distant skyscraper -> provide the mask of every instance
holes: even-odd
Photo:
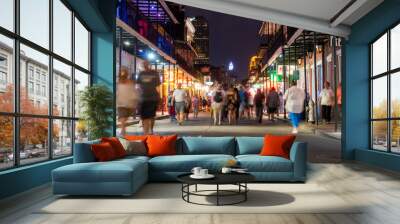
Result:
[[[198,66],[210,65],[209,58],[209,31],[208,22],[204,17],[200,16],[193,18],[192,22],[195,28],[194,45],[195,48],[198,55],[198,56],[195,60],[195,65]]]

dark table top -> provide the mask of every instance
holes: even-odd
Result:
[[[212,173],[215,177],[211,179],[194,179],[189,176],[193,173],[190,173],[186,174],[178,175],[177,180],[183,183],[190,184],[227,184],[246,183],[251,182],[255,180],[255,178],[253,175],[246,173],[245,174],[241,173],[230,173],[226,174],[218,173]]]

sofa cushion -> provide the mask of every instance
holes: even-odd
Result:
[[[230,155],[217,155],[213,154],[211,155],[185,155],[163,156],[155,157],[149,160],[149,170],[154,172],[155,171],[172,172],[170,171],[177,172],[191,172],[192,167],[202,167],[208,169],[213,172],[219,171],[227,162],[229,160],[236,159]]]
[[[264,144],[262,149],[260,155],[265,156],[278,156],[283,157],[289,159],[290,157],[290,150],[292,145],[295,140],[296,136],[294,135],[274,135],[266,134],[264,138]]]
[[[258,154],[260,153],[264,143],[264,138],[262,137],[236,137],[237,146],[236,149],[236,155],[253,154]]]
[[[234,155],[235,151],[235,143],[233,137],[182,137],[182,154],[190,155],[209,154],[217,154]]]
[[[239,155],[235,157],[238,161],[241,168],[247,168],[249,172],[292,172],[293,170],[293,164],[291,160],[286,159],[282,157],[274,156],[270,156],[250,155]]]
[[[94,162],[97,160],[96,159],[92,151],[91,150],[91,145],[94,144],[98,144],[101,142],[98,138],[98,140],[96,140],[84,142],[75,143],[75,145],[73,155],[73,162],[76,163]]]
[[[108,142],[104,142],[97,144],[93,144],[91,145],[91,149],[97,161],[101,162],[113,160],[119,158],[116,154],[116,151],[114,150],[112,145]]]
[[[128,160],[124,159],[122,160],[118,160],[106,162],[79,163],[67,165],[53,170],[53,181],[64,182],[128,182],[132,181],[132,177],[135,172],[147,172],[146,166],[147,166],[146,162],[136,159],[132,159]]]
[[[119,139],[120,138],[114,137],[104,137],[100,139],[102,142],[106,142],[110,143],[114,151],[117,158],[122,158],[126,156],[126,152],[124,148]]]
[[[148,137],[146,141],[148,149],[148,156],[152,157],[156,156],[171,155],[175,155],[177,151],[176,149],[176,145],[177,135],[166,136],[162,136],[152,135]]]

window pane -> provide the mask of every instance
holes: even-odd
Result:
[[[85,87],[89,86],[89,75],[80,71],[81,70],[75,69],[75,117],[77,117],[79,118],[81,113],[80,100],[80,96],[81,92],[85,89]]]
[[[80,121],[75,121],[75,143],[79,142],[83,142],[88,141],[88,131],[86,123],[84,120],[78,120]]]
[[[9,30],[12,31],[14,30],[13,27],[14,8],[13,3],[14,0],[1,0],[0,5],[0,26]]]
[[[0,112],[13,112],[14,102],[14,87],[13,58],[13,40],[2,35],[0,35]]]
[[[21,43],[20,80],[21,84],[20,95],[20,105],[21,113],[30,114],[34,114],[47,115],[48,113],[49,100],[48,93],[48,65],[49,57],[46,55],[26,46]]]
[[[373,70],[373,76],[380,74],[387,71],[387,34],[385,34],[374,43],[373,44],[372,48],[373,48],[372,56]]]
[[[53,23],[53,51],[58,54],[70,60],[71,60],[71,51],[72,45],[71,41],[72,37],[72,23],[71,25],[72,12],[59,0],[53,0],[53,18],[54,16]]]
[[[54,120],[53,123],[53,156],[55,157],[59,157],[69,155],[73,154],[72,153],[72,121],[70,120]]]
[[[48,147],[48,119],[38,118],[22,117],[20,120],[20,163],[23,164],[33,163],[38,161],[45,160],[49,158]]]
[[[0,116],[0,166],[0,170],[3,169],[13,166],[14,161],[13,146],[13,118],[9,116]]]
[[[20,29],[21,35],[27,39],[40,45],[43,47],[48,48],[49,44],[49,0],[34,0],[36,1],[28,0],[20,0]]]
[[[400,153],[400,120],[395,120],[391,121],[391,151],[393,152]]]
[[[54,59],[53,62],[53,92],[52,90],[53,98],[53,115],[65,117],[72,117],[72,83],[71,66],[65,64],[59,61]]]
[[[391,75],[391,116],[394,117],[400,118],[400,92],[398,88],[399,88],[400,84],[400,72],[396,73]]]
[[[387,151],[387,121],[373,121],[372,124],[372,133],[373,149],[385,151]]]
[[[376,79],[373,80],[373,86],[372,97],[373,113],[372,118],[376,119],[377,118],[387,118],[387,77],[385,76],[380,78]]]
[[[89,33],[86,29],[76,17],[75,20],[75,63],[86,69],[89,69]]]
[[[391,30],[391,69],[394,69],[400,67],[400,24]]]

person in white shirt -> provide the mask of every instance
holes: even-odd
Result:
[[[330,84],[329,82],[325,82],[324,85],[324,87],[319,96],[320,100],[322,113],[322,117],[325,122],[330,122],[331,120],[331,113],[332,107],[334,103],[334,93],[332,89],[330,88]]]
[[[289,113],[289,117],[292,123],[293,128],[292,133],[297,135],[298,131],[299,121],[300,121],[301,115],[304,109],[304,107],[305,93],[303,89],[297,87],[297,86],[296,82],[293,82],[290,88],[285,92],[284,99],[286,102],[286,109]]]
[[[184,118],[185,109],[185,105],[188,95],[187,97],[187,92],[183,89],[182,88],[182,84],[180,83],[178,83],[176,88],[173,93],[173,101],[175,106],[175,110],[177,119],[179,125],[182,125]]]
[[[225,92],[223,89],[221,84],[219,84],[218,83],[217,88],[212,94],[212,107],[213,113],[214,125],[221,125],[222,115],[222,111],[225,100]]]

